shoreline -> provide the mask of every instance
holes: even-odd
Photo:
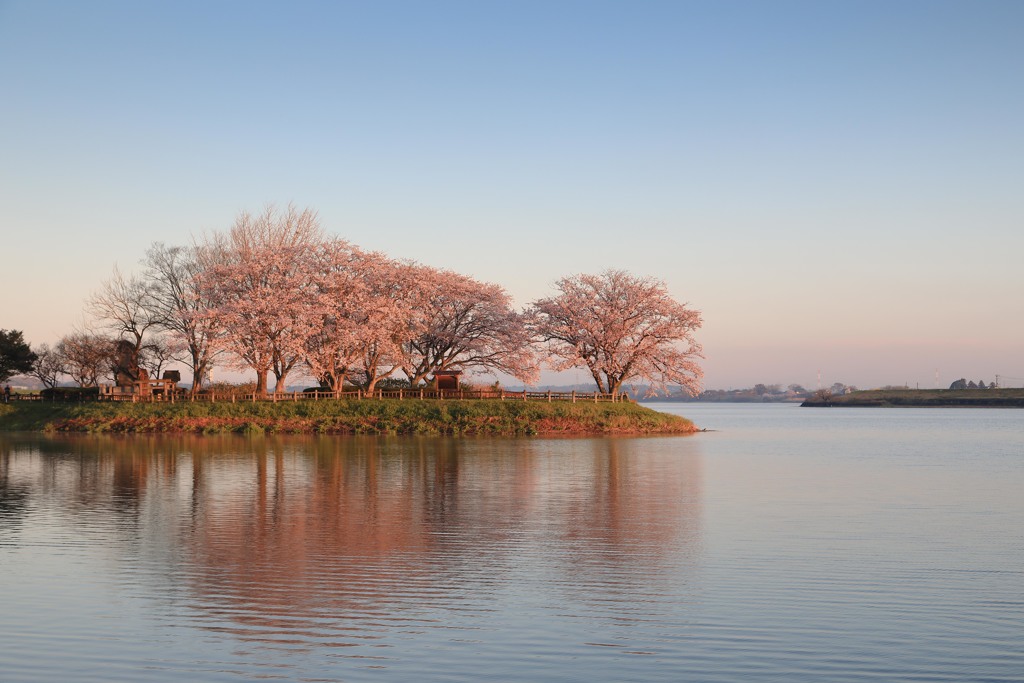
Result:
[[[565,435],[684,435],[701,431],[689,420],[632,403],[506,402],[482,400],[452,401],[405,401],[364,399],[360,401],[341,400],[304,403],[157,403],[135,404],[124,402],[54,403],[16,402],[0,406],[0,431],[13,432],[140,434],[176,433],[185,434],[264,434],[397,435],[496,435],[500,436]]]
[[[879,389],[853,392],[849,394],[834,396],[824,400],[809,399],[801,404],[802,407],[876,407],[895,408],[904,407],[947,408],[1024,408],[1024,389],[982,389],[952,390],[948,389],[902,390]]]

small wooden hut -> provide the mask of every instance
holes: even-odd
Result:
[[[463,373],[461,370],[442,370],[434,373],[434,377],[438,391],[455,391],[459,389],[460,378]]]

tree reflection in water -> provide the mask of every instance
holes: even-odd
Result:
[[[247,640],[289,648],[365,645],[397,630],[420,631],[454,620],[471,629],[475,618],[503,608],[510,600],[544,607],[552,599],[613,611],[624,621],[648,595],[670,589],[690,572],[700,545],[701,471],[696,442],[678,438],[580,439],[479,439],[356,437],[80,437],[0,436],[0,514],[8,527],[36,495],[56,499],[73,523],[96,524],[98,519],[118,527],[118,536],[154,555],[148,565],[173,599],[184,599],[198,625]],[[76,512],[103,511],[85,521]]]

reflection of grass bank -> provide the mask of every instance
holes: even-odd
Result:
[[[869,390],[834,396],[824,400],[810,399],[804,402],[803,406],[820,407],[828,406],[841,407],[1017,407],[1024,407],[1024,389],[1015,389],[919,390]]]
[[[342,400],[334,401],[232,403],[104,403],[56,404],[20,402],[0,407],[0,431],[38,431],[136,433],[177,432],[200,433],[226,433],[435,434],[483,434],[506,435],[550,434],[682,434],[697,431],[690,421],[630,403],[598,403],[486,401]]]

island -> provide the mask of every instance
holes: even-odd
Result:
[[[201,402],[197,401],[163,402],[84,401],[76,402],[15,401],[0,406],[0,431],[78,432],[83,433],[176,433],[215,434],[220,433],[474,435],[518,436],[533,435],[687,435],[699,431],[692,421],[627,401],[609,402],[454,400],[339,399],[312,401]]]

